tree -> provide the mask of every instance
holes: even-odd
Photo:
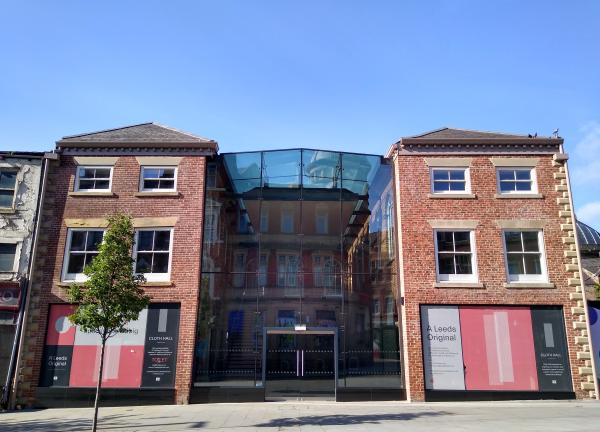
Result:
[[[94,408],[94,414],[92,432],[96,431],[104,361],[105,346],[108,339],[118,333],[127,331],[126,326],[130,321],[138,318],[139,314],[149,303],[150,298],[145,295],[140,285],[145,281],[145,277],[133,273],[133,260],[131,254],[134,242],[134,230],[131,218],[122,212],[108,217],[108,228],[99,247],[99,253],[83,271],[88,278],[83,284],[71,286],[68,291],[69,300],[77,305],[75,312],[70,316],[70,320],[83,331],[99,334],[101,343],[100,362]]]

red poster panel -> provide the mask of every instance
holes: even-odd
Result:
[[[57,346],[73,345],[76,331],[76,327],[69,321],[68,316],[72,314],[75,308],[73,305],[65,304],[55,304],[50,306],[46,341],[46,345]]]
[[[105,350],[104,361],[104,368],[102,382],[103,386],[117,388],[135,388],[141,386],[141,379],[144,354],[144,345],[148,310],[144,309],[140,314],[137,320],[130,321],[127,325],[125,331],[117,334],[108,339]],[[100,364],[101,341],[98,334],[92,332],[88,333],[78,329],[75,337],[70,376],[70,387],[93,387],[97,385],[97,375]]]
[[[465,385],[467,390],[500,390],[523,391],[538,391],[537,371],[532,330],[531,313],[529,307],[476,307],[466,306],[460,308],[460,315],[463,355],[465,367]]]
[[[102,385],[108,388],[135,388],[140,387],[142,366],[144,351],[143,345],[139,346],[115,345],[107,345],[105,349]],[[97,377],[100,359],[100,345],[74,345],[70,381],[70,387],[95,387],[97,383]]]

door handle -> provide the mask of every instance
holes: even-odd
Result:
[[[297,357],[297,376],[300,376],[300,351],[298,350],[296,351]]]
[[[301,376],[304,376],[304,350],[302,350],[301,354],[302,368],[301,370],[302,372]]]

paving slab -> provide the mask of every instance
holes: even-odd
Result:
[[[258,431],[262,432],[279,431],[366,431],[467,432],[476,431],[495,432],[530,431],[551,432],[600,431],[600,403],[595,401],[520,401],[516,402],[420,403],[394,402],[360,402],[346,403],[324,402],[296,402],[213,404],[178,406],[174,405],[123,407],[100,408],[99,430],[104,431],[203,431]],[[93,410],[88,408],[27,410],[0,413],[0,431],[7,432],[85,431],[90,429]]]

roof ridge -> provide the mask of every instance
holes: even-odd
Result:
[[[443,129],[450,129],[468,132],[487,133],[493,134],[497,134],[509,136],[513,136],[528,137],[528,135],[522,134],[511,133],[495,131],[483,130],[470,129],[464,128],[451,127],[447,127]]]
[[[120,127],[112,128],[90,132],[83,133],[79,134],[63,136],[62,139],[68,139],[86,136],[101,133],[110,132],[118,130],[126,129],[134,127],[143,126],[143,125],[156,124],[153,122],[145,122],[141,123],[129,125],[128,125]]]
[[[445,130],[450,129],[450,128],[446,126],[431,130],[415,135],[412,135],[404,138],[417,138],[422,137],[426,135],[438,132]]]
[[[214,140],[204,137],[197,135],[178,129],[155,122],[150,122],[150,124],[154,124],[155,125],[172,131],[175,132],[190,136],[199,139],[209,141],[214,141]]]

